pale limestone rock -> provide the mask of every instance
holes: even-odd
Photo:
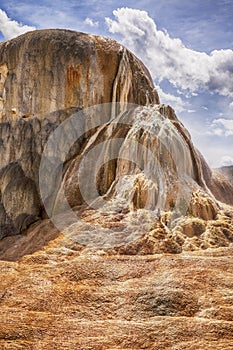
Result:
[[[2,100],[1,120],[12,120],[14,115],[28,117],[45,115],[55,111],[71,107],[87,107],[95,104],[118,101],[123,103],[128,102],[141,104],[150,103],[158,103],[159,100],[148,71],[140,61],[131,53],[113,40],[109,39],[66,30],[43,30],[28,33],[17,38],[0,44],[0,70],[1,74],[0,87],[0,93]]]
[[[5,84],[8,73],[8,68],[6,63],[2,63],[0,66],[0,116],[2,116],[5,110],[6,96]]]
[[[113,40],[64,30],[47,30],[28,33],[17,38],[0,44],[0,115],[2,123],[0,129],[0,166],[3,174],[1,191],[2,205],[1,215],[2,235],[17,233],[23,226],[18,218],[27,215],[31,218],[38,215],[42,204],[38,199],[38,172],[41,153],[49,135],[63,120],[82,107],[87,107],[93,104],[118,101],[122,103],[131,102],[142,104],[149,103],[158,103],[158,96],[155,90],[150,76],[147,70],[139,60],[128,51]]]
[[[113,40],[64,30],[43,30],[28,33],[10,41],[0,44],[0,91],[2,104],[0,132],[0,172],[1,194],[0,217],[3,236],[10,235],[23,231],[32,223],[46,215],[40,198],[38,172],[42,153],[50,133],[65,120],[82,109],[97,103],[112,102],[119,102],[122,110],[128,101],[142,106],[118,116],[119,106],[114,105],[105,119],[105,123],[83,135],[67,154],[62,183],[66,197],[71,207],[84,216],[86,222],[97,224],[99,231],[111,228],[124,232],[125,238],[136,233],[135,243],[126,239],[117,251],[123,254],[152,254],[162,252],[179,253],[188,243],[192,249],[209,246],[209,233],[221,209],[225,208],[221,202],[233,205],[233,187],[226,179],[215,176],[193,144],[190,135],[176,116],[174,110],[169,106],[160,104],[149,73],[142,63],[132,54]],[[84,189],[88,190],[90,186],[89,177],[91,172],[97,170],[96,184],[98,192],[105,201],[107,210],[114,213],[103,216],[95,211],[90,212],[81,192],[78,174],[81,168],[82,161],[92,148],[101,142],[106,143],[105,149],[98,153],[83,173]],[[53,212],[62,214],[63,208],[62,192],[59,187],[47,194],[46,202]],[[63,148],[72,133],[76,133],[71,121],[58,143],[56,150],[63,154]],[[57,176],[51,160],[50,168],[45,185],[49,186],[50,182]],[[140,220],[147,217],[149,211],[151,219],[146,219],[141,234],[137,231]],[[97,168],[102,157],[106,160],[111,151],[115,158]],[[111,139],[120,140],[116,147],[111,146]],[[81,230],[82,225],[71,230],[74,235]],[[157,223],[163,226],[152,231],[150,227]],[[138,165],[131,160],[140,155]],[[177,222],[177,215],[182,217],[183,223]],[[199,219],[208,222],[198,226]],[[232,241],[229,233],[225,242]],[[218,239],[219,245],[223,244],[223,240]],[[116,221],[112,216],[121,217]],[[129,225],[130,219],[134,224]],[[142,146],[146,152],[142,152]]]
[[[72,32],[51,30],[30,33],[0,45],[1,66],[0,93],[1,118],[0,135],[0,260],[0,277],[0,325],[0,349],[124,349],[139,350],[144,349],[214,350],[232,349],[233,319],[232,283],[233,279],[233,234],[232,187],[228,181],[213,173],[193,145],[190,136],[178,119],[171,107],[162,105],[149,106],[159,102],[147,70],[134,56],[111,40]],[[64,120],[90,103],[118,100],[123,105],[128,101],[148,106],[136,113],[131,126],[117,126],[113,123],[84,135],[68,154],[63,176],[63,185],[70,204],[81,219],[81,224],[70,226],[62,235],[45,216],[39,196],[38,175],[41,154],[49,134]],[[139,143],[156,152],[157,162],[152,162],[147,151],[138,166],[122,158],[104,165],[99,172],[97,179],[98,190],[108,202],[109,213],[103,213],[86,206],[80,193],[77,175],[83,156],[99,141],[109,140],[111,136],[123,137],[116,154],[123,156],[140,153]],[[104,234],[110,228],[126,239],[121,245],[108,248],[86,247],[79,242],[77,234]],[[167,134],[168,144],[151,136],[150,131],[157,131],[156,112],[160,112],[161,129],[168,119],[174,124],[173,134]],[[180,216],[173,217],[178,192],[191,199],[186,203],[179,201]],[[68,128],[59,146],[60,153],[72,130]],[[60,194],[53,193],[52,205],[59,204]],[[164,191],[160,197],[159,181],[163,177]],[[165,210],[155,210],[159,199]],[[157,175],[151,180],[147,180],[146,173]],[[127,241],[127,236],[133,233],[136,239]],[[190,182],[181,181],[184,174]],[[143,230],[138,237],[137,233],[140,225]],[[115,116],[117,110],[113,109],[110,116]],[[47,178],[48,183],[56,171]]]

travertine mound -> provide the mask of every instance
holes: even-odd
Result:
[[[188,350],[232,350],[233,340],[232,262],[233,222],[233,186],[225,176],[211,170],[192,143],[189,133],[177,118],[171,107],[159,104],[159,99],[148,71],[136,57],[113,40],[64,30],[48,30],[31,32],[0,45],[0,257],[1,261],[0,278],[0,349],[68,349]],[[61,124],[63,128],[46,163],[40,161],[49,137]],[[88,106],[106,102],[119,103],[103,109],[98,117],[99,125],[95,124],[95,110],[85,110]],[[62,189],[70,206],[79,219],[74,223],[65,210]],[[72,136],[77,136],[81,128],[85,130],[64,156],[64,149]],[[64,162],[61,179],[59,184],[57,160]],[[93,195],[92,174],[96,175],[97,198]],[[83,162],[93,149],[95,151],[87,163]],[[54,226],[54,222],[64,225],[62,230]],[[99,211],[98,202],[105,200]],[[85,194],[91,196],[87,202]]]
[[[38,217],[41,211],[42,204],[39,200],[38,175],[41,153],[49,135],[61,122],[73,113],[81,108],[101,103],[114,102],[119,102],[123,105],[127,102],[133,102],[138,104],[155,103],[159,102],[158,96],[155,90],[149,73],[143,64],[132,54],[113,40],[65,30],[47,30],[28,33],[17,38],[0,44],[0,94],[1,98],[0,115],[0,151],[1,185],[0,226],[1,230],[0,237],[17,233]],[[14,191],[18,185],[18,193]],[[24,195],[20,194],[23,190]]]
[[[192,143],[189,133],[177,118],[171,107],[160,104],[149,73],[143,64],[131,53],[111,39],[63,30],[43,30],[29,33],[0,45],[2,122],[0,126],[0,216],[1,238],[23,232],[33,223],[46,217],[44,204],[49,215],[61,214],[65,209],[62,196],[63,190],[70,206],[83,216],[84,223],[67,230],[73,235],[80,234],[77,239],[82,246],[91,243],[97,246],[117,246],[121,252],[180,252],[183,248],[193,249],[211,246],[210,232],[217,235],[214,222],[226,224],[230,233],[223,232],[224,238],[216,240],[214,246],[230,244],[232,224],[226,205],[233,205],[233,188],[227,179],[212,171]],[[42,154],[49,136],[61,123],[65,125],[53,152],[62,157],[64,147],[72,135],[83,126],[74,122],[80,118],[81,111],[85,123],[93,125],[98,116],[99,124],[95,127],[84,131],[66,155],[62,184],[51,188],[49,183],[57,177],[53,157],[58,157],[50,154],[51,161],[44,170],[45,175],[42,179],[46,194],[42,202],[39,185],[39,170]],[[96,185],[99,196],[106,201],[104,216],[94,210],[89,214],[92,204],[87,202],[83,192],[90,190],[91,173],[96,173]],[[97,104],[112,102],[111,107],[98,115],[87,107]],[[85,167],[82,162],[91,150],[100,145],[104,145],[93,157]],[[156,224],[164,234],[147,246],[148,236],[157,236]],[[109,241],[99,239],[99,231],[109,237]],[[197,223],[198,219],[206,221],[204,226]],[[113,219],[119,214],[118,223]],[[110,153],[113,159],[107,161]],[[184,225],[185,216],[189,218]],[[93,195],[92,203],[96,203]]]
[[[124,102],[131,102],[139,104],[145,104],[147,99],[152,103],[158,103],[158,96],[154,89],[150,74],[142,63],[130,52],[111,39],[84,34],[66,30],[42,30],[28,33],[17,38],[0,44],[0,67],[1,79],[0,83],[1,105],[1,120],[11,120],[18,116],[27,117],[45,115],[55,111],[71,107],[86,107],[96,104],[119,101]]]

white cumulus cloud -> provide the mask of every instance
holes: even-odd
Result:
[[[31,26],[23,25],[14,20],[10,19],[7,15],[6,12],[0,9],[0,31],[3,35],[6,40],[16,37],[21,34],[23,34],[29,31],[35,30],[36,28]]]
[[[150,69],[153,77],[159,82],[167,78],[176,88],[187,89],[193,92],[197,91],[202,87],[212,92],[216,92],[224,96],[233,96],[233,50],[215,50],[208,54],[204,52],[200,52],[187,48],[180,39],[170,37],[166,31],[158,30],[156,24],[152,18],[144,11],[128,8],[122,8],[112,11],[116,19],[105,18],[106,23],[110,32],[120,34],[123,38],[122,40],[124,44],[141,58]]]
[[[98,27],[99,26],[99,22],[98,21],[94,21],[90,18],[87,17],[84,22],[86,24],[92,27]]]
[[[233,119],[229,119],[219,118],[221,119],[217,119],[213,120],[211,127],[211,129],[209,133],[212,134],[219,136],[233,136]]]
[[[161,103],[171,105],[177,113],[181,113],[181,112],[185,111],[185,103],[182,99],[181,97],[168,93],[164,92],[161,87],[157,85],[158,86],[155,86],[157,92],[158,92],[160,99]]]
[[[222,156],[221,161],[221,166],[228,166],[233,165],[233,158],[231,156],[225,155],[227,156]]]

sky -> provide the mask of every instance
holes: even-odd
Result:
[[[146,65],[149,69],[160,96],[161,103],[170,104],[175,110],[177,115],[190,132],[195,145],[205,157],[211,167],[216,167],[233,164],[233,16],[233,0],[227,0],[133,0],[124,1],[96,0],[54,0],[53,2],[45,0],[32,1],[14,0],[0,0],[0,41],[7,40],[30,30],[48,28],[63,28],[111,37],[119,41],[138,56]]]

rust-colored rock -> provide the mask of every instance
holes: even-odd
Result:
[[[0,44],[0,254],[1,263],[0,278],[0,349],[132,349],[190,350],[202,349],[231,350],[233,342],[232,293],[233,273],[233,190],[231,178],[211,169],[194,146],[188,133],[170,106],[161,105],[150,75],[144,66],[133,54],[111,39],[63,30],[44,30],[29,33]],[[41,158],[50,134],[61,124],[65,125],[50,155],[48,163],[41,163]],[[94,111],[84,110],[92,104],[118,102],[100,112],[99,125],[94,126]],[[83,128],[84,132],[64,156],[64,149],[73,134]],[[75,223],[70,219],[64,203],[63,191],[76,219]],[[58,182],[58,168],[56,161],[60,157],[63,161],[61,183]],[[71,116],[84,116],[83,124],[75,124]],[[96,184],[93,188],[91,180],[94,173]],[[132,109],[127,103],[140,105]],[[44,194],[39,185],[42,177]],[[90,160],[87,156],[97,148]],[[62,222],[63,228],[53,226]],[[91,128],[84,128],[90,122]]]
[[[175,349],[214,349],[219,350],[232,348],[233,335],[233,326],[232,313],[233,309],[232,294],[233,267],[232,248],[217,249],[200,253],[133,256],[112,256],[87,250],[80,252],[71,247],[69,240],[57,239],[44,250],[24,257],[18,262],[1,262],[1,276],[0,296],[1,304],[0,323],[0,346],[4,349],[91,349],[132,349],[136,350],[147,349],[162,350]]]
[[[31,223],[44,216],[43,205],[39,198],[40,192],[38,174],[42,152],[50,133],[68,117],[93,104],[108,102],[119,102],[123,112],[127,102],[144,106],[124,113],[116,118],[120,108],[114,103],[103,126],[101,122],[102,115],[98,116],[101,124],[95,129],[84,133],[67,156],[63,177],[63,186],[71,208],[85,204],[78,177],[83,158],[99,143],[108,144],[92,162],[98,164],[98,157],[107,158],[111,151],[115,158],[103,164],[96,177],[97,189],[101,196],[108,199],[108,207],[116,211],[159,210],[163,212],[164,226],[169,226],[173,218],[172,214],[176,208],[179,216],[189,215],[206,220],[214,220],[219,210],[224,209],[217,201],[233,204],[233,186],[225,179],[221,181],[210,169],[193,145],[189,134],[176,116],[171,107],[158,104],[159,100],[149,73],[142,63],[131,53],[114,41],[110,39],[63,30],[44,30],[28,33],[17,38],[0,44],[0,62],[1,76],[0,87],[2,99],[1,124],[0,165],[2,169],[0,174],[1,188],[0,224],[2,228],[1,237],[23,231]],[[50,201],[52,212],[63,210],[60,189],[56,192],[53,188],[46,201]],[[75,130],[71,122],[65,129],[65,133],[55,148],[62,153],[63,146]],[[85,180],[95,169],[88,166],[82,176]],[[111,146],[111,139],[120,140],[116,146]],[[135,164],[135,156],[140,156],[139,164]],[[48,180],[56,175],[47,174]],[[13,183],[19,187],[16,192]],[[88,179],[85,186],[89,188]],[[87,120],[90,112],[86,112]],[[20,193],[20,185],[24,193]]]
[[[41,31],[34,31],[20,36],[15,39],[0,44],[0,65],[1,79],[0,83],[1,105],[1,120],[11,120],[18,116],[43,116],[55,111],[71,107],[87,107],[95,104],[111,102],[129,102],[141,104],[145,104],[147,98],[150,103],[158,103],[158,96],[154,89],[152,81],[148,71],[140,61],[128,51],[113,40],[109,39],[66,30],[43,30]]]

